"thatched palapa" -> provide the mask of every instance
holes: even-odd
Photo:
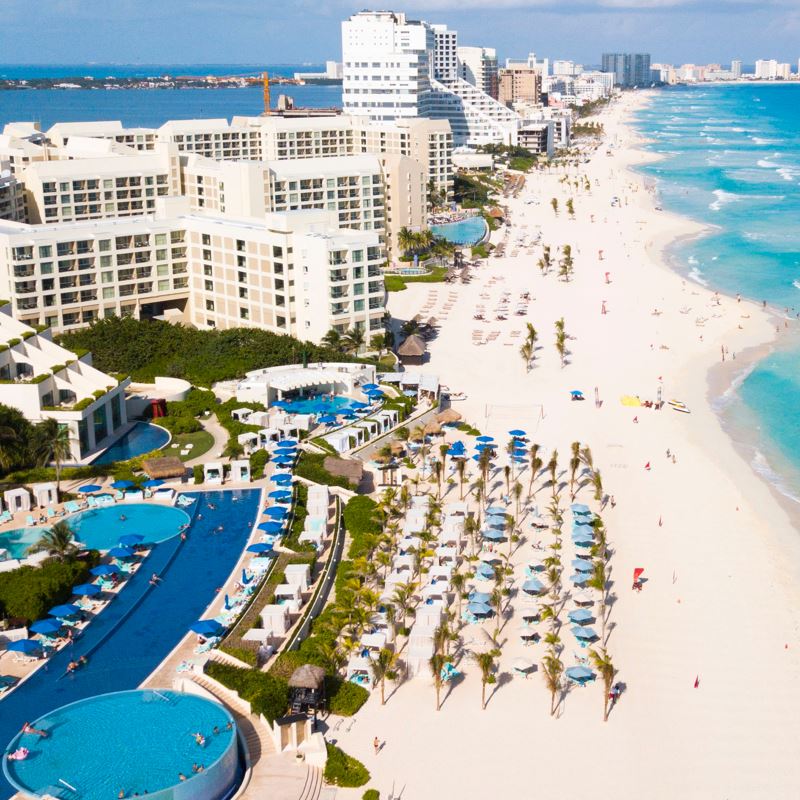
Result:
[[[173,456],[148,459],[142,462],[142,470],[152,479],[182,478],[186,471],[186,467],[182,461],[177,457]]]
[[[437,415],[436,419],[439,424],[451,424],[462,420],[462,415],[458,412],[451,408],[449,408]]]

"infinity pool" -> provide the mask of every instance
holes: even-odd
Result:
[[[141,503],[121,503],[114,505],[80,512],[66,519],[75,532],[75,538],[90,549],[107,550],[117,545],[121,536],[127,534],[141,534],[147,544],[159,543],[178,535],[181,527],[189,523],[190,519],[186,512],[172,506]]]
[[[166,430],[156,425],[137,421],[132,428],[112,445],[91,462],[95,465],[99,465],[128,460],[163,447],[168,443],[170,436]]]
[[[285,401],[282,406],[288,413],[307,414],[314,414],[319,415],[327,413],[343,413],[351,409],[353,401],[349,398],[342,396],[335,396],[331,398],[327,396],[320,395],[312,397],[300,398],[295,400]]]
[[[457,222],[440,225],[431,225],[430,230],[436,236],[441,237],[453,244],[468,246],[475,245],[483,239],[486,233],[486,223],[482,216],[476,215]]]
[[[154,798],[215,800],[225,795],[237,780],[238,762],[235,727],[232,717],[221,704],[190,694],[164,690],[125,691],[97,696],[56,709],[32,723],[34,727],[48,733],[46,737],[21,733],[9,743],[3,765],[7,779],[17,788],[36,797],[47,795],[63,799],[112,800],[121,795]],[[30,752],[24,760],[9,760],[7,756],[23,746]],[[194,733],[201,733],[206,741],[201,745],[195,740]],[[193,772],[193,765],[203,765],[203,772]]]

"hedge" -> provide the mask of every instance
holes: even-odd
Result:
[[[353,488],[348,479],[342,476],[334,476],[324,468],[324,461],[327,455],[301,451],[295,470],[296,475],[316,483],[349,489]]]
[[[269,673],[254,669],[245,669],[209,660],[205,666],[205,674],[237,693],[242,699],[250,703],[253,712],[262,715],[271,723],[286,714],[289,704],[288,682]]]
[[[363,687],[343,679],[339,676],[328,676],[326,678],[326,694],[328,698],[328,708],[331,714],[339,716],[353,716],[364,704],[368,699],[370,695],[369,691]]]
[[[359,787],[365,785],[370,780],[370,774],[364,765],[334,745],[326,743],[327,753],[327,759],[324,774],[325,783],[341,787]]]
[[[375,514],[378,504],[368,496],[358,496],[348,500],[343,513],[344,524],[351,537],[351,541],[348,555],[348,559],[355,559],[364,555],[368,549],[367,544],[368,539],[381,533],[381,525],[375,518]]]
[[[374,789],[367,789],[362,796],[362,800],[380,800],[380,795],[378,790]]]
[[[294,516],[291,528],[288,534],[282,543],[284,548],[297,552],[316,552],[314,545],[310,542],[299,543],[299,538],[304,530],[305,520],[308,515],[307,509],[308,487],[302,483],[298,483],[295,487],[295,501],[293,511]]]
[[[56,605],[68,602],[73,595],[72,589],[74,585],[86,582],[90,579],[89,570],[99,562],[99,554],[93,550],[87,559],[60,561],[48,559],[40,567],[24,566],[10,572],[0,573],[0,616],[23,620],[26,624],[47,616],[48,610]]]
[[[253,480],[257,480],[263,477],[266,464],[270,461],[270,453],[265,448],[254,452],[249,459],[251,474]]]

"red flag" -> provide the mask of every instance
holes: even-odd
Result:
[[[633,576],[634,582],[638,581],[638,580],[644,572],[644,568],[635,568],[633,572]]]
[[[700,685],[699,679],[699,675],[698,675],[695,680],[694,684],[694,688],[699,688],[699,683]]]

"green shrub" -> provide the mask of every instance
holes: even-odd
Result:
[[[365,785],[370,780],[370,774],[363,764],[334,745],[327,743],[327,759],[324,774],[324,780],[329,784],[342,787],[359,787]]]
[[[186,434],[197,432],[203,429],[199,421],[193,417],[189,416],[167,416],[156,419],[156,424],[170,431],[173,435]]]
[[[202,464],[196,464],[193,468],[193,479],[195,484],[199,484],[203,483],[204,479],[204,469]]]
[[[334,476],[324,468],[324,461],[327,456],[323,454],[310,453],[306,451],[301,451],[295,471],[298,476],[317,483],[328,485],[337,486],[348,489],[353,488],[348,479],[341,476]]]
[[[268,451],[263,449],[254,452],[249,459],[251,473],[253,480],[257,480],[263,477],[266,464],[270,461],[270,455]]]
[[[8,343],[7,341],[9,347],[13,347],[21,343],[21,339],[16,337],[8,340]]]
[[[328,707],[331,714],[342,716],[352,716],[362,707],[369,697],[369,691],[363,687],[335,676],[328,675],[326,679],[326,692],[328,699]]]
[[[98,552],[93,551],[88,558],[79,560],[75,559],[63,562],[51,559],[46,561],[39,567],[24,566],[12,571],[0,574],[0,617],[9,617],[23,620],[28,623],[46,616],[49,609],[55,605],[68,602],[72,596],[72,587],[76,584],[85,582],[90,579],[89,570],[99,562]]]
[[[374,789],[369,789],[364,792],[362,796],[362,800],[380,800],[380,794],[378,790]]]
[[[218,648],[228,654],[253,667],[258,666],[258,660],[257,651],[223,644]]]
[[[269,673],[254,669],[244,669],[208,660],[205,666],[205,673],[228,688],[238,693],[240,697],[250,703],[254,713],[261,714],[271,723],[286,714],[289,703],[288,682]]]
[[[314,545],[310,542],[299,543],[299,538],[304,530],[305,520],[308,515],[307,509],[308,487],[302,483],[298,483],[295,487],[295,505],[294,503],[292,526],[282,544],[286,548],[293,551],[308,552],[316,552]]]
[[[270,674],[288,681],[294,671],[308,662],[299,650],[283,651],[277,656],[269,670]]]
[[[367,496],[358,496],[348,500],[343,513],[344,524],[351,537],[351,541],[348,555],[348,559],[355,559],[366,554],[369,548],[370,540],[381,532],[380,522],[374,517],[378,506],[376,502]]]

